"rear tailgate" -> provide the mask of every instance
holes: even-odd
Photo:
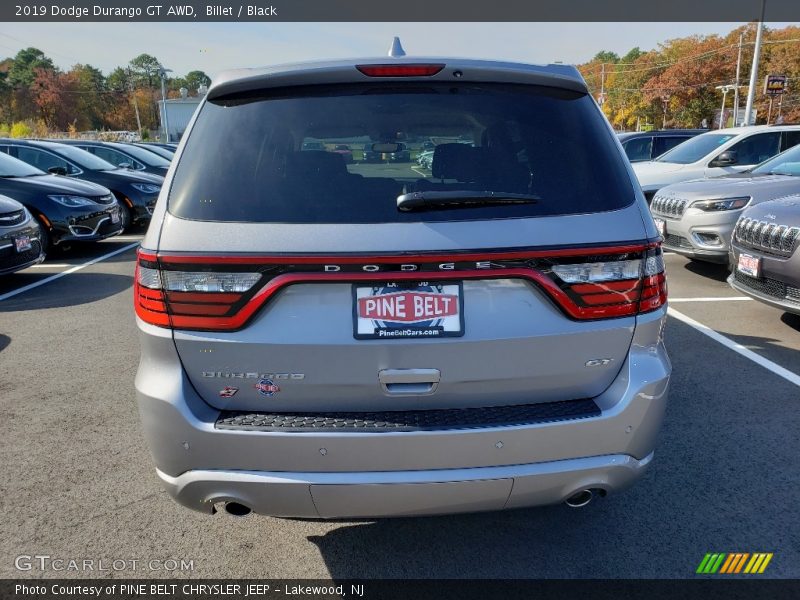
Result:
[[[209,404],[223,410],[362,411],[507,405],[596,397],[611,383],[625,359],[635,327],[635,316],[583,320],[569,314],[538,277],[545,269],[542,257],[560,254],[554,250],[519,251],[522,239],[565,242],[564,232],[556,236],[547,219],[484,223],[480,237],[503,238],[517,250],[478,251],[466,261],[462,251],[443,251],[435,262],[427,252],[416,258],[381,253],[377,258],[356,257],[345,244],[343,253],[295,262],[286,256],[265,252],[244,257],[228,253],[174,253],[171,246],[184,247],[185,239],[226,239],[275,240],[279,226],[259,225],[260,235],[249,235],[253,225],[226,225],[230,235],[214,238],[207,236],[209,224],[173,219],[162,238],[162,266],[169,268],[264,272],[255,288],[274,290],[246,321],[231,322],[236,331],[184,331],[176,323],[175,342],[190,381]],[[461,322],[452,336],[375,339],[358,339],[358,287],[381,289],[397,279],[404,290],[419,280],[459,295]],[[577,232],[587,225],[614,236],[618,229],[643,229],[636,205],[613,214],[569,217]],[[463,224],[439,224],[437,232],[412,232],[422,247],[441,241],[449,229],[463,236]],[[324,245],[328,227],[318,225],[315,236],[295,238],[296,247],[307,247],[304,238]],[[587,259],[573,248],[559,261],[568,263]],[[424,270],[411,273],[399,271],[399,265],[413,265]],[[468,266],[488,261],[494,268],[480,271]],[[619,246],[618,240],[601,240],[600,246]],[[374,265],[383,270],[376,273],[363,270]],[[260,243],[265,251],[271,243]],[[538,258],[516,258],[527,254]],[[281,243],[290,252],[294,247]]]

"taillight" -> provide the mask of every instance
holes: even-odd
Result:
[[[154,325],[192,329],[229,329],[233,324],[233,316],[248,298],[253,287],[263,276],[260,272],[235,272],[168,270],[162,268],[156,255],[139,250],[135,277],[135,302],[136,314],[143,320]]]
[[[370,77],[408,77],[431,76],[435,75],[444,69],[444,64],[383,64],[379,65],[357,65],[356,68],[362,73]]]
[[[643,252],[641,258],[629,259],[616,259],[612,255],[606,260],[601,261],[552,265],[551,270],[561,288],[575,302],[574,317],[585,319],[591,319],[631,315],[652,311],[664,305],[667,299],[667,290],[662,251],[660,246],[653,246]]]
[[[542,289],[567,316],[576,320],[599,319],[634,315],[658,309],[666,303],[667,290],[660,244],[648,243],[581,249],[577,248],[480,253],[426,254],[415,256],[247,256],[159,255],[143,250],[139,251],[134,284],[136,315],[146,322],[158,326],[189,330],[230,331],[244,327],[269,299],[285,287],[299,283],[381,282],[506,279],[525,279]]]

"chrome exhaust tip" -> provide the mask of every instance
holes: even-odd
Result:
[[[577,492],[565,500],[566,505],[573,508],[578,508],[586,506],[592,501],[594,494],[591,489],[584,489]]]
[[[225,511],[230,515],[237,517],[242,517],[246,516],[252,512],[250,508],[240,503],[236,502],[226,502],[224,506]]]

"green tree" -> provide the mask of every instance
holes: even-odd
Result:
[[[54,72],[55,68],[51,59],[46,56],[42,51],[36,48],[30,47],[17,52],[8,71],[8,80],[9,84],[15,87],[27,87],[31,85],[36,77],[35,73],[36,69],[42,69]]]
[[[157,58],[148,54],[144,53],[129,61],[129,67],[130,77],[134,86],[139,87],[154,87],[159,85],[159,75],[161,67],[160,63]]]

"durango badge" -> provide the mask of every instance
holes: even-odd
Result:
[[[254,387],[258,390],[261,395],[269,397],[280,391],[280,387],[274,384],[272,380],[268,379],[261,379]]]

